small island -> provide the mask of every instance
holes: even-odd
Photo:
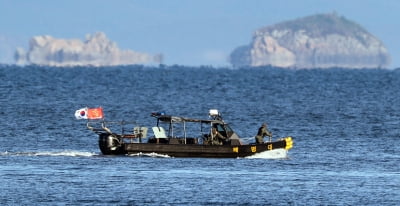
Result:
[[[99,32],[86,35],[86,40],[82,41],[78,39],[58,39],[48,35],[38,36],[33,37],[30,41],[28,52],[19,47],[15,53],[15,59],[17,64],[31,64],[49,66],[107,66],[126,65],[152,63],[162,63],[163,57],[161,54],[153,55],[137,52],[130,50],[123,50],[119,49],[116,43],[108,39],[103,32]]]
[[[287,68],[387,68],[390,63],[390,57],[388,52],[382,42],[358,24],[338,15],[334,13],[332,14],[318,14],[280,23],[274,25],[259,29],[254,33],[252,41],[249,45],[240,46],[233,51],[230,56],[230,63],[235,67],[244,67],[271,66]]]

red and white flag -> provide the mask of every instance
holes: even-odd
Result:
[[[88,118],[87,114],[88,110],[88,108],[82,108],[78,110],[76,110],[75,115],[76,119],[86,119]]]
[[[97,107],[99,108],[89,108],[87,111],[87,118],[90,119],[102,119],[104,118],[103,111],[102,107]]]
[[[89,108],[85,107],[87,108],[82,108],[78,110],[76,110],[75,115],[76,119],[103,119],[104,117],[103,111],[102,107],[94,108]]]

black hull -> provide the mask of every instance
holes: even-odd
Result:
[[[292,146],[292,139],[289,137],[273,142],[267,142],[263,144],[235,145],[213,145],[191,144],[179,144],[157,143],[122,143],[116,138],[110,138],[108,134],[101,134],[99,137],[99,146],[102,153],[106,155],[116,155],[139,154],[137,153],[147,154],[156,153],[162,155],[167,155],[171,157],[191,157],[214,158],[234,158],[251,156],[265,151],[277,149],[284,149],[289,150]]]
[[[285,141],[281,141],[277,142],[263,144],[251,145],[241,145],[237,146],[223,145],[218,146],[208,145],[174,145],[164,144],[166,145],[158,144],[125,144],[123,150],[126,154],[149,153],[155,153],[160,154],[167,155],[171,157],[192,157],[215,158],[232,158],[252,156],[252,155],[270,150],[271,147],[275,149],[281,148],[285,148]]]

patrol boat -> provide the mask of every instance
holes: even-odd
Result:
[[[87,128],[99,135],[99,148],[104,155],[126,155],[151,154],[166,155],[172,157],[192,157],[215,158],[234,158],[251,156],[260,153],[277,149],[283,150],[286,152],[293,147],[292,137],[288,136],[274,141],[268,141],[261,144],[244,144],[240,138],[222,118],[218,110],[209,110],[209,119],[197,119],[167,115],[161,112],[151,114],[156,120],[156,126],[151,128],[153,136],[147,137],[148,131],[147,127],[138,126],[136,122],[125,122],[87,121]],[[118,125],[120,132],[114,132],[110,127]]]

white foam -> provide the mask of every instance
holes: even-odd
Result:
[[[64,156],[81,157],[89,157],[97,155],[96,153],[80,151],[68,150],[64,151],[60,151],[48,152],[36,152],[36,156]]]
[[[170,158],[170,156],[163,154],[153,153],[155,152],[149,153],[145,153],[139,152],[141,153],[130,154],[127,156],[136,156],[140,157],[144,156],[149,157],[157,157],[166,158]]]
[[[0,156],[62,156],[81,157],[89,157],[98,155],[98,154],[90,152],[81,151],[69,150],[63,150],[61,151],[50,151],[30,152],[8,152],[8,151],[0,153]]]
[[[281,148],[279,149],[275,149],[263,152],[257,153],[251,156],[245,157],[248,158],[252,158],[269,159],[287,159],[288,157],[287,150]]]

